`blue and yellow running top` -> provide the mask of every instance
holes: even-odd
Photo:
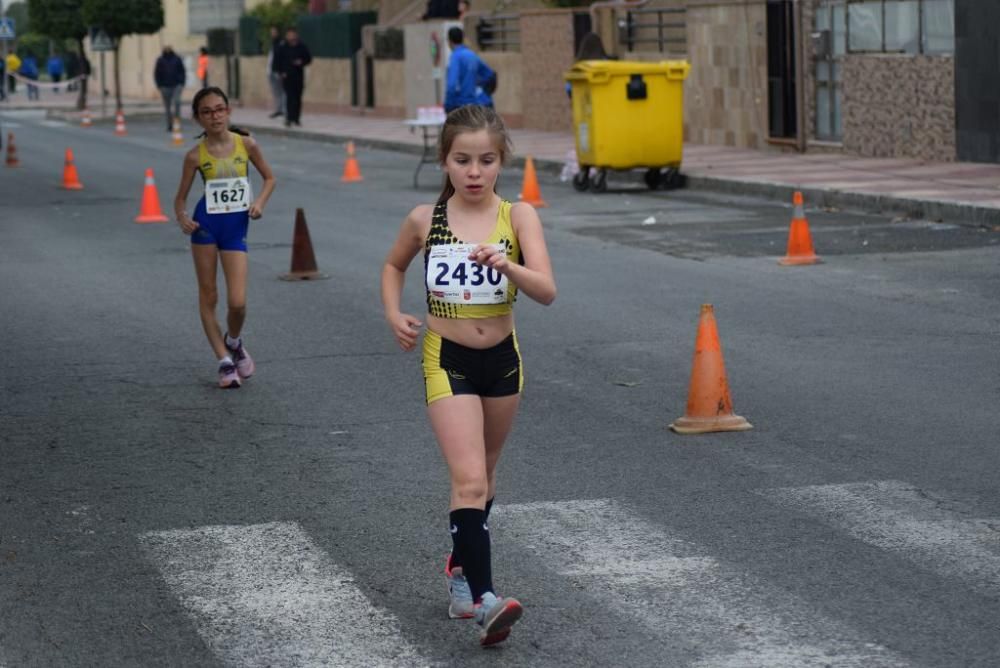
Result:
[[[425,284],[429,313],[437,317],[455,319],[480,319],[509,315],[516,297],[517,287],[496,271],[469,260],[463,261],[454,259],[462,254],[448,254],[446,248],[466,246],[465,254],[475,245],[458,239],[452,232],[447,220],[447,201],[441,201],[435,206],[424,250]],[[499,245],[505,252],[510,262],[523,264],[521,251],[511,220],[511,202],[502,199],[499,207],[496,224],[491,234],[482,243]]]
[[[241,135],[231,132],[234,144],[234,151],[227,158],[216,158],[210,154],[203,139],[199,144],[199,171],[204,181],[215,179],[244,177],[248,176],[249,157]]]

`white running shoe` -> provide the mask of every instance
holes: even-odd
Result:
[[[470,588],[466,579],[462,573],[462,567],[451,568],[451,555],[446,559],[445,571],[450,601],[448,614],[451,619],[470,619],[475,617],[474,603]]]
[[[491,592],[486,592],[482,597],[480,603],[475,606],[475,615],[476,623],[482,627],[480,644],[485,647],[501,642],[509,636],[512,627],[521,617],[524,611],[521,605],[515,598],[500,598]]]

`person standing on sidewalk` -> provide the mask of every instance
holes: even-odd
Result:
[[[278,68],[277,56],[283,43],[278,26],[271,26],[270,31],[271,45],[268,54],[267,64],[268,80],[274,102],[274,111],[270,114],[270,118],[275,118],[284,115],[286,111],[286,106],[284,89],[281,74]]]
[[[180,117],[181,98],[186,78],[186,72],[183,62],[170,46],[165,46],[157,60],[154,67],[154,79],[163,100],[166,114],[166,131],[172,131],[174,119]]]
[[[197,62],[197,78],[198,78],[202,88],[206,88],[209,86],[208,81],[209,59],[208,51],[206,47],[200,47]]]
[[[24,58],[20,67],[19,72],[22,76],[30,81],[36,81],[39,77],[39,69],[34,55],[29,52]],[[39,100],[39,87],[29,82],[26,85],[28,100]]]
[[[449,112],[467,104],[475,104],[492,107],[493,101],[489,94],[482,87],[487,81],[495,80],[495,72],[484,63],[480,57],[464,45],[464,31],[458,27],[451,27],[448,32],[448,42],[452,51],[448,62],[444,106],[445,111]]]
[[[57,54],[53,54],[47,59],[46,68],[50,78],[53,83],[59,83],[62,79],[64,72],[64,66],[62,58]],[[59,87],[54,87],[54,92],[59,94]]]
[[[9,87],[9,93],[16,93],[16,80],[14,76],[20,69],[22,62],[15,52],[11,51],[6,57],[5,61]]]
[[[285,95],[285,127],[293,125],[302,126],[300,121],[305,67],[311,63],[312,57],[308,47],[300,40],[297,28],[291,27],[286,30],[286,38],[278,51],[278,68],[282,78]]]
[[[204,331],[218,360],[218,382],[220,388],[237,388],[254,373],[255,365],[243,344],[241,334],[246,315],[247,257],[247,235],[249,219],[260,219],[277,182],[257,143],[243,131],[229,125],[231,111],[227,97],[218,87],[201,89],[192,100],[193,117],[204,129],[202,141],[185,155],[181,177],[174,203],[175,214],[182,231],[191,236],[191,248],[198,284],[200,315]],[[227,287],[227,333],[223,334],[216,318],[217,292],[217,265],[221,263]],[[201,175],[205,188],[192,217],[186,213],[186,200],[196,174]],[[249,169],[251,162],[263,179],[262,191],[256,198],[252,197]]]
[[[506,202],[495,190],[501,167],[510,152],[510,138],[500,116],[491,108],[468,104],[449,114],[440,133],[439,160],[445,175],[444,188],[435,205],[418,205],[405,219],[382,268],[381,291],[385,318],[399,346],[406,352],[415,349],[422,320],[400,310],[405,276],[413,259],[423,251],[426,299],[429,311],[423,343],[423,369],[428,416],[450,474],[451,485],[449,521],[453,548],[444,568],[450,594],[449,617],[474,619],[481,626],[480,645],[487,646],[503,641],[523,612],[517,599],[497,597],[492,580],[491,541],[487,520],[496,491],[495,470],[518,408],[523,384],[521,357],[515,330],[513,304],[519,290],[541,304],[549,305],[556,298],[556,286],[540,220],[531,204]]]

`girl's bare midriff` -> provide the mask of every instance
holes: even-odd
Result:
[[[514,328],[514,319],[512,314],[481,319],[459,319],[443,318],[427,314],[427,325],[429,329],[444,338],[467,347],[477,349],[485,349],[497,345],[510,335]]]

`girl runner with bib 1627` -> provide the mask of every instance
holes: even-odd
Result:
[[[518,408],[523,379],[512,308],[518,290],[539,303],[550,304],[556,296],[556,287],[539,217],[530,204],[504,201],[494,190],[502,164],[510,152],[509,137],[500,117],[490,108],[468,104],[449,113],[440,135],[439,159],[446,176],[444,189],[436,204],[417,206],[406,218],[383,266],[381,288],[385,317],[400,346],[406,351],[415,348],[422,321],[400,310],[405,272],[415,256],[423,251],[425,288],[429,313],[423,343],[423,368],[429,419],[451,475],[450,524],[453,546],[445,567],[452,618],[473,618],[481,626],[480,643],[485,646],[504,640],[523,612],[517,599],[497,597],[492,581],[490,536],[487,521],[495,494],[495,469]]]
[[[248,220],[260,218],[277,182],[257,143],[243,131],[229,125],[231,111],[225,94],[219,88],[209,87],[199,91],[191,102],[194,117],[204,130],[201,141],[185,155],[181,179],[174,203],[176,218],[183,232],[191,236],[191,246],[198,283],[200,316],[205,333],[218,360],[218,381],[221,388],[237,388],[254,373],[254,363],[243,344],[241,333],[246,314],[247,242]],[[227,331],[224,336],[216,319],[217,289],[217,267],[221,262],[227,289]],[[202,175],[204,194],[197,203],[192,217],[186,211],[186,200],[196,173]],[[250,162],[264,179],[259,196],[253,197],[249,176]]]

